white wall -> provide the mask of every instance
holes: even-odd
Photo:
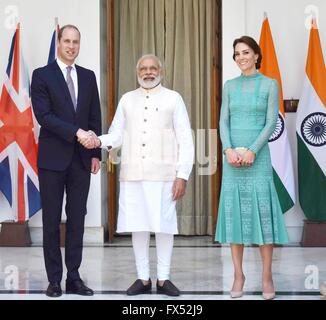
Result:
[[[81,35],[81,48],[77,63],[94,71],[100,88],[100,0],[94,0],[17,0],[13,1],[9,0],[1,0],[0,5],[0,82],[1,86],[3,77],[7,64],[11,41],[14,30],[8,28],[12,21],[14,16],[13,12],[18,12],[18,18],[21,23],[21,40],[24,57],[28,67],[30,75],[35,68],[46,65],[48,56],[50,43],[54,27],[54,18],[58,17],[60,25],[68,24],[75,24],[80,29]],[[92,242],[102,242],[103,236],[101,210],[101,178],[99,173],[96,176],[92,175],[91,185],[88,203],[88,213],[86,217],[86,225],[90,231],[89,233],[85,232],[85,238]],[[30,221],[30,227],[41,227],[41,214],[37,213]],[[39,242],[40,238],[39,234],[35,234],[36,242]],[[94,233],[95,230],[100,231]]]
[[[232,44],[234,39],[244,35],[249,35],[259,40],[264,11],[267,12],[277,54],[282,78],[282,83],[284,99],[299,99],[301,94],[302,85],[305,69],[309,36],[309,30],[305,27],[311,13],[308,6],[315,6],[311,9],[317,13],[319,32],[325,58],[326,60],[326,0],[223,0],[223,82],[239,75],[239,71],[232,58],[233,51]],[[304,216],[298,202],[285,216],[291,243],[297,243],[301,241],[302,229]],[[295,180],[297,187],[297,167],[296,150],[297,146],[295,130],[296,113],[286,113],[286,123],[294,160]]]

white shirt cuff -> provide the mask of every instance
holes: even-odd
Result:
[[[177,173],[176,177],[179,178],[183,179],[187,181],[189,179],[189,175],[185,174],[187,173],[181,172],[180,171],[178,172]]]
[[[103,135],[98,137],[101,142],[101,144],[100,148],[107,150],[108,150],[109,147],[112,147],[112,143],[110,137],[107,135]]]

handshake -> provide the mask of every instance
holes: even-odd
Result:
[[[78,129],[77,133],[76,134],[79,144],[80,142],[85,148],[90,149],[92,149],[97,148],[101,146],[101,142],[100,140],[94,132],[90,130],[88,131],[82,130],[84,129]]]

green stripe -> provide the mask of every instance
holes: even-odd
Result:
[[[316,161],[307,147],[298,134],[297,133],[298,149],[298,169],[299,191],[299,201],[302,209],[305,215],[309,220],[326,221],[326,178],[324,174]]]
[[[287,190],[283,184],[281,180],[275,170],[273,168],[273,174],[274,182],[282,210],[283,214],[284,213],[294,206],[294,203]]]

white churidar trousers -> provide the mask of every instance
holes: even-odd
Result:
[[[150,232],[132,232],[132,240],[134,252],[136,263],[138,278],[144,280],[148,280],[150,277],[149,254]],[[168,280],[170,275],[170,269],[173,247],[173,242],[174,238],[173,234],[155,233],[157,256],[157,280]]]

